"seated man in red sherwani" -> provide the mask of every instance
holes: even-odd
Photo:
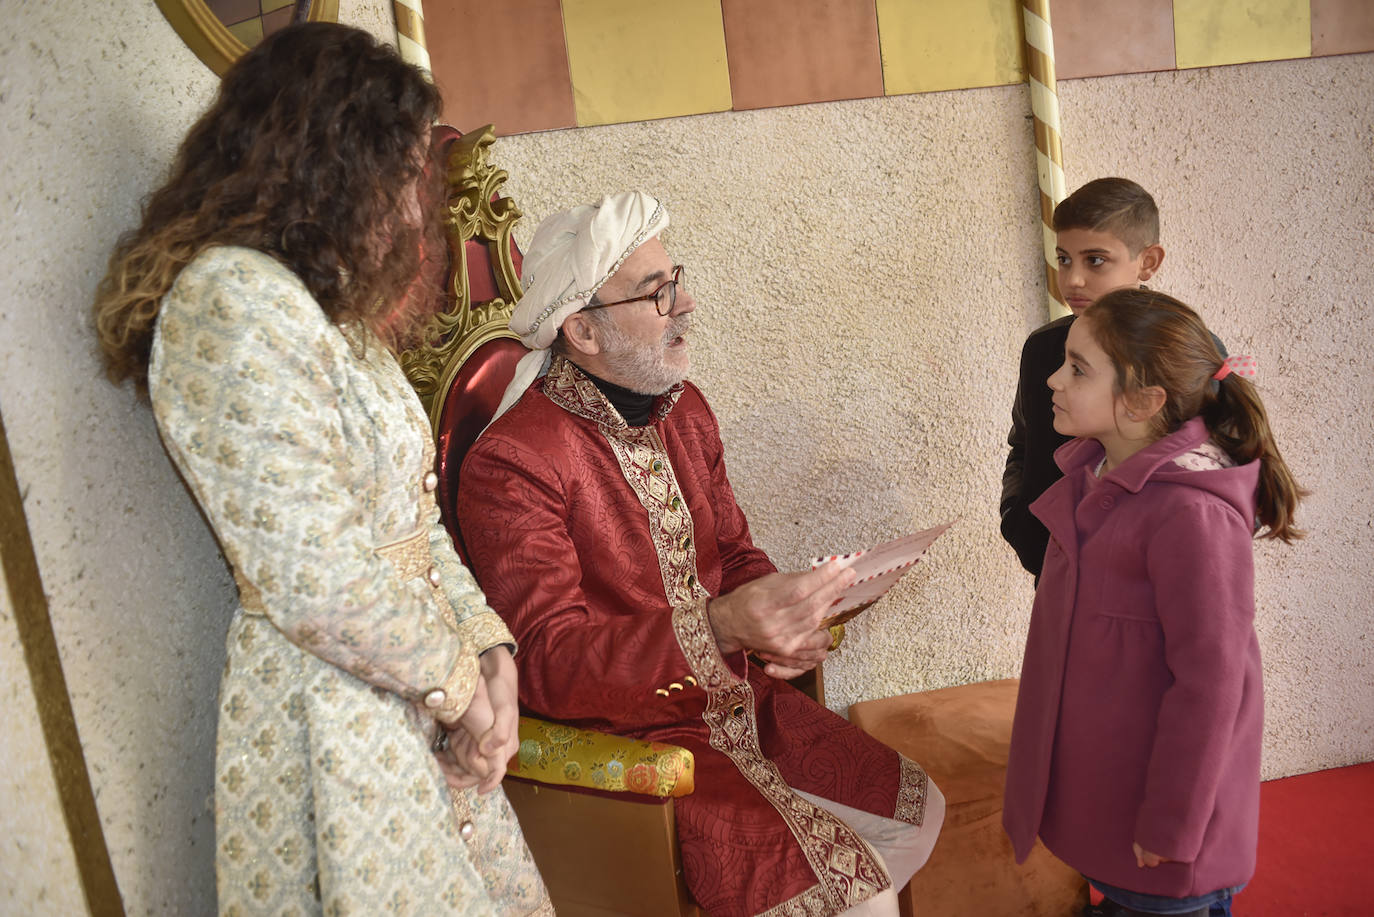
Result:
[[[551,217],[538,227],[524,260],[524,294],[510,323],[528,347],[496,418],[475,444],[461,469],[458,517],[473,569],[488,599],[520,641],[520,705],[532,714],[579,726],[687,747],[696,757],[696,791],[675,803],[687,887],[711,915],[897,915],[896,893],[927,859],[943,819],[944,798],[921,769],[784,682],[823,661],[832,638],[819,623],[854,573],[838,562],[803,573],[781,574],[754,544],[727,477],[716,419],[700,391],[688,381],[688,334],[695,302],[657,235],[669,222],[665,209],[647,194],[625,193]]]

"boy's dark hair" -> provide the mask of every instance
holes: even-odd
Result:
[[[1085,229],[1112,234],[1124,243],[1134,258],[1144,247],[1159,243],[1159,214],[1154,198],[1138,184],[1125,178],[1109,177],[1093,180],[1081,186],[1056,206],[1053,215],[1053,227],[1056,232],[1071,229]]]

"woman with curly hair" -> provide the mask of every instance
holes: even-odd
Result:
[[[423,251],[439,251],[437,190],[427,171],[429,129],[440,107],[437,92],[417,70],[361,30],[311,22],[269,36],[227,72],[214,103],[184,139],[166,183],[146,202],[141,225],[120,239],[95,299],[96,323],[110,378],[147,392],[165,447],[218,537],[239,589],[219,698],[216,798],[217,883],[221,913],[379,913],[552,914],[548,899],[499,783],[518,740],[513,640],[459,560],[438,517],[430,426],[391,349],[423,315]]]

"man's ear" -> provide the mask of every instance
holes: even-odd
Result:
[[[1139,281],[1143,283],[1149,280],[1152,275],[1161,267],[1165,254],[1163,247],[1156,243],[1145,247],[1141,253],[1140,258]]]
[[[589,356],[597,355],[601,349],[599,341],[591,321],[579,312],[571,314],[565,319],[561,327],[562,332],[568,344],[575,352]]]

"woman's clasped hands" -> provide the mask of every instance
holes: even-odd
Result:
[[[509,647],[499,645],[483,653],[480,659],[480,677],[468,708],[455,722],[437,724],[440,735],[434,751],[449,786],[459,790],[476,786],[479,793],[486,793],[496,788],[505,775],[508,762],[519,747],[518,727],[517,672]]]

